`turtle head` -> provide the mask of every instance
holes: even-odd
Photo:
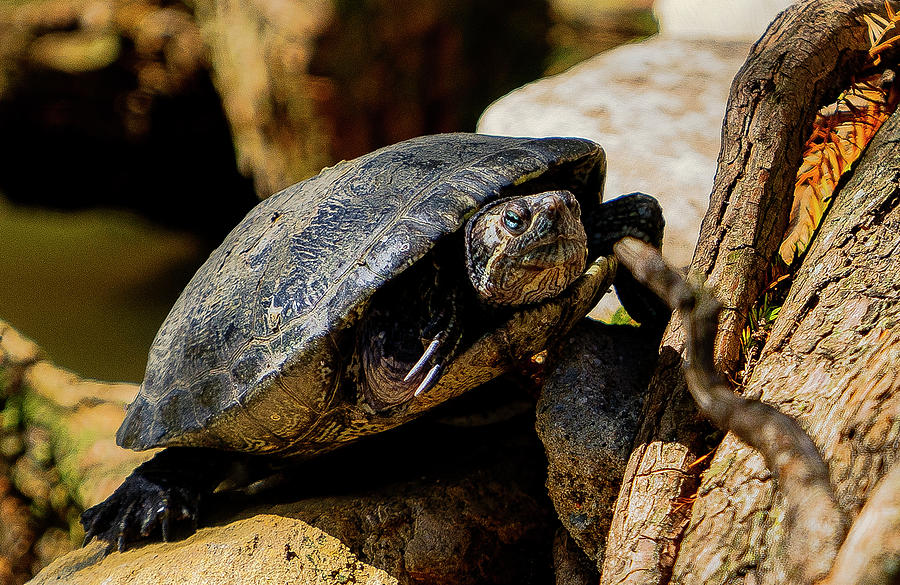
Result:
[[[584,271],[587,257],[586,235],[581,220],[580,206],[574,195],[567,191],[551,191],[502,199],[486,206],[471,218],[466,228],[466,253],[468,275],[475,289],[483,300],[492,304],[511,305],[533,303],[558,295]]]

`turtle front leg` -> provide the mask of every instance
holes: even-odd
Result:
[[[441,272],[445,269],[432,265],[432,271],[419,271],[425,274],[411,274],[381,291],[373,301],[360,329],[357,345],[361,366],[361,385],[365,399],[374,410],[381,411],[399,405],[429,390],[438,382],[445,366],[457,352],[462,336],[462,326],[457,312],[459,291],[452,283],[442,283]]]
[[[643,193],[631,193],[603,203],[599,206],[591,217],[584,219],[592,236],[589,249],[593,255],[613,255],[613,245],[623,237],[630,236],[641,240],[661,250],[665,222],[662,214],[662,210],[656,199]],[[614,283],[620,301],[630,316],[640,323],[655,326],[663,326],[667,321],[672,311],[657,296],[635,280],[626,269],[622,268],[617,271]]]
[[[85,511],[80,518],[85,530],[85,543],[96,537],[123,551],[133,542],[150,538],[158,533],[165,542],[169,540],[186,525],[193,531],[197,528],[199,510],[204,495],[209,494],[225,477],[230,469],[229,460],[234,456],[206,449],[176,447],[166,449],[134,470],[109,498]]]
[[[431,297],[437,296],[441,299],[439,303],[429,303],[428,312],[431,318],[420,335],[420,340],[423,345],[427,344],[421,356],[405,376],[403,382],[408,383],[417,379],[421,379],[413,395],[417,396],[433,387],[437,382],[444,368],[445,363],[454,355],[461,339],[462,331],[456,309],[457,305],[457,290],[451,286],[445,295],[440,295],[438,290],[432,291]],[[427,371],[423,378],[421,375]]]

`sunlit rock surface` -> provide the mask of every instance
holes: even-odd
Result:
[[[223,526],[203,529],[185,540],[173,543],[159,543],[103,557],[103,544],[97,541],[54,562],[31,581],[31,585],[40,585],[63,582],[71,585],[101,583],[107,585],[122,584],[134,585],[232,583],[274,584],[297,583],[320,585],[351,583],[370,585],[397,584],[396,580],[383,571],[362,562],[337,539],[299,520],[270,515],[259,515]]]
[[[480,416],[493,396],[500,393],[516,398],[521,390],[494,387],[463,400],[460,409],[442,409],[443,417],[409,425],[326,456],[286,467],[266,489],[253,494],[221,493],[203,499],[200,530],[191,536],[181,530],[176,541],[137,543],[124,553],[114,552],[105,557],[103,543],[93,542],[58,559],[38,573],[32,583],[116,584],[167,583],[451,583],[461,585],[546,583],[551,577],[551,547],[556,522],[543,483],[543,450],[533,431],[533,408],[505,410],[506,400],[496,405],[502,419],[486,425]]]

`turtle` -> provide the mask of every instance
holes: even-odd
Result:
[[[224,480],[233,459],[293,461],[315,456],[414,419],[431,408],[496,377],[560,339],[608,291],[617,271],[611,245],[621,237],[634,236],[660,247],[664,222],[656,199],[638,192],[602,203],[606,159],[602,146],[582,138],[517,138],[450,132],[411,139],[335,165],[256,204],[202,265],[179,296],[152,343],[143,382],[118,431],[117,444],[133,450],[165,448],[133,471],[109,498],[82,513],[87,542],[96,536],[123,550],[133,542],[158,535],[169,541],[175,527],[197,524],[199,500]],[[649,304],[629,297],[625,308],[639,312]]]

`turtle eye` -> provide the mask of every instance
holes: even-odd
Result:
[[[504,227],[513,234],[517,235],[524,232],[530,219],[530,214],[527,208],[516,205],[509,205],[504,211],[502,215]]]

